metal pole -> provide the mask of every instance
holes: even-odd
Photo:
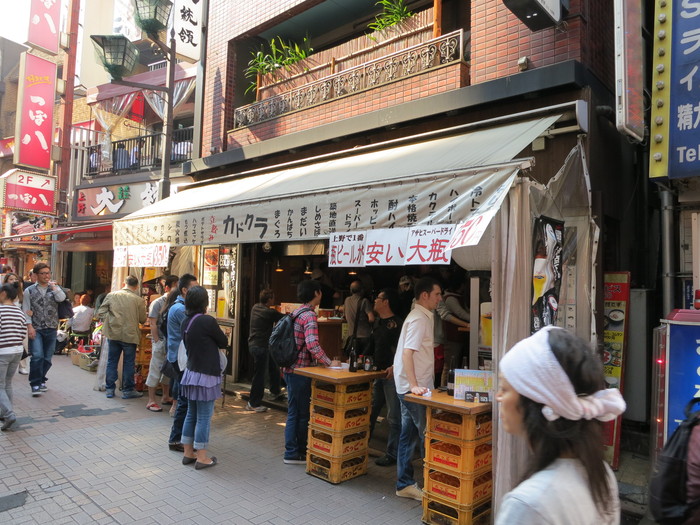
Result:
[[[170,39],[170,43],[166,65],[166,91],[164,92],[166,99],[166,111],[163,123],[163,137],[164,143],[162,147],[161,184],[161,193],[160,198],[164,199],[170,196],[170,168],[172,149],[173,121],[174,101],[173,101],[175,78],[176,52],[175,46],[176,46],[174,30],[171,30]]]
[[[663,189],[660,193],[661,205],[661,216],[662,270],[662,294],[663,316],[665,317],[671,312],[674,307],[674,255],[673,241],[674,237],[673,230],[674,226],[673,217],[673,195],[671,191],[667,189]]]

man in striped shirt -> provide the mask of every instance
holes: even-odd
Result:
[[[305,464],[308,427],[310,416],[311,379],[294,373],[294,369],[311,366],[313,359],[324,366],[339,366],[340,362],[331,360],[320,346],[318,334],[317,316],[314,309],[321,303],[322,291],[320,282],[312,280],[304,280],[299,283],[297,290],[298,299],[304,304],[293,312],[294,320],[294,333],[296,345],[299,352],[296,362],[289,367],[283,369],[287,389],[288,401],[288,414],[285,429],[285,445],[284,464]]]

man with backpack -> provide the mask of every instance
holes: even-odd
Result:
[[[285,451],[283,460],[285,464],[305,464],[308,428],[310,413],[311,379],[294,373],[294,369],[311,366],[313,359],[326,366],[339,366],[340,362],[331,360],[320,346],[318,334],[317,316],[314,309],[320,304],[322,293],[321,286],[318,281],[310,280],[305,280],[300,282],[297,288],[298,299],[304,304],[291,313],[294,320],[294,336],[298,353],[296,361],[283,369],[287,389],[288,401],[288,412],[285,430]]]

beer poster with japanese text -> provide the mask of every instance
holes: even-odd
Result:
[[[623,391],[623,374],[624,354],[626,345],[630,292],[630,272],[606,272],[604,276],[604,306],[603,361],[605,377],[608,388],[617,388]],[[621,416],[612,421],[604,423],[603,437],[605,452],[605,458],[610,464],[613,469],[617,469],[619,464],[620,430]]]
[[[562,275],[562,256],[564,223],[558,220],[542,216],[535,220],[533,236],[533,267],[532,290],[531,319],[531,330],[533,334],[545,326],[557,324],[559,312],[559,303]]]

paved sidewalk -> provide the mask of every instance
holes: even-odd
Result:
[[[244,402],[227,396],[224,408],[219,401],[212,424],[210,454],[217,456],[220,465],[200,471],[181,464],[181,454],[169,451],[166,443],[172,421],[167,412],[155,413],[145,410],[145,399],[106,399],[104,393],[93,390],[95,375],[72,365],[68,356],[54,356],[47,393],[32,399],[26,376],[17,375],[13,383],[17,421],[10,432],[0,432],[0,523],[7,524],[159,524],[179,523],[186,524],[390,524],[421,523],[421,503],[394,496],[395,469],[375,467],[370,457],[369,474],[336,486],[306,474],[303,466],[282,464],[284,413],[273,410],[261,414],[243,411]]]

